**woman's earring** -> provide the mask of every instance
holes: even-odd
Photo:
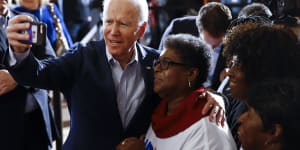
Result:
[[[189,88],[191,88],[191,81],[189,79],[188,82]]]

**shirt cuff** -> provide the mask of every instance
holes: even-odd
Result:
[[[6,16],[1,16],[0,14],[0,27],[4,29],[6,28],[7,24],[7,20],[8,20]]]
[[[30,50],[25,51],[27,52],[22,53],[12,52],[14,51],[10,48],[12,47],[9,47],[9,59],[8,57],[9,66],[13,66],[22,61],[29,55],[30,51]]]

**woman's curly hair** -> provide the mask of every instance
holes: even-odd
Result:
[[[224,50],[223,54],[229,62],[235,54],[238,59],[238,63],[241,70],[245,75],[246,82],[250,85],[256,82],[259,82],[271,78],[277,78],[275,79],[286,77],[300,77],[298,68],[300,63],[300,51],[296,35],[291,31],[285,28],[279,27],[274,26],[270,24],[259,24],[250,22],[235,26],[229,32],[225,39],[224,44]]]

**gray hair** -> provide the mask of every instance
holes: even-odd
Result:
[[[149,11],[148,4],[146,0],[126,0],[132,3],[131,4],[138,8],[139,14],[139,25],[140,25],[145,22],[148,22],[149,15]],[[108,4],[110,0],[104,0],[103,3],[103,13],[105,16],[105,13],[104,12],[107,11]]]

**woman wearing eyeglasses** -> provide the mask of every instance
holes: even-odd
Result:
[[[187,34],[170,35],[165,41],[164,45],[164,49],[159,58],[154,64],[154,90],[163,99],[152,115],[152,123],[149,128],[143,143],[142,142],[138,143],[136,138],[129,138],[122,143],[123,147],[119,149],[124,149],[169,150],[167,149],[177,150],[199,150],[201,149],[232,150],[236,149],[234,141],[228,128],[226,122],[223,128],[222,127],[210,122],[207,116],[203,116],[201,112],[206,102],[206,99],[197,99],[198,95],[203,93],[205,90],[202,85],[205,80],[206,80],[209,68],[209,47],[202,41],[198,38]]]

